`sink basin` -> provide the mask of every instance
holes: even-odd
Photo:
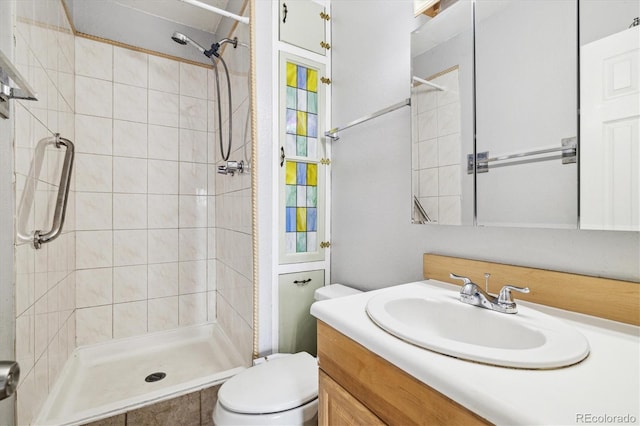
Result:
[[[467,360],[499,366],[528,369],[551,369],[577,364],[589,354],[589,344],[584,336],[568,324],[554,317],[521,305],[517,314],[505,314],[469,305],[458,301],[458,292],[426,285],[419,290],[397,291],[391,289],[371,298],[366,307],[369,317],[381,328],[392,335],[415,345],[443,354]]]

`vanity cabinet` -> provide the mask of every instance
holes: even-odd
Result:
[[[318,361],[320,369],[319,396],[319,426],[360,424],[375,425],[381,424],[400,425],[422,424],[437,425],[473,425],[490,423],[405,372],[337,331],[323,322],[318,320]]]

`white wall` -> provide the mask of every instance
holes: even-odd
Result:
[[[592,231],[507,228],[484,228],[419,225],[410,225],[411,200],[410,111],[405,108],[344,132],[340,141],[333,143],[332,168],[332,280],[364,289],[374,289],[422,278],[422,254],[428,252],[631,280],[640,281],[640,233]],[[332,3],[332,53],[333,127],[338,126],[409,97],[409,33],[414,26],[411,2],[377,1],[365,9],[360,1],[337,0]]]

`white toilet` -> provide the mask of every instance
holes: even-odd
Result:
[[[318,370],[316,358],[305,352],[300,352],[295,354],[280,354],[268,356],[265,361],[243,371],[223,384],[218,393],[218,400],[213,412],[213,421],[216,426],[237,425],[298,425],[311,426],[317,424],[318,401]],[[358,293],[361,291],[338,284],[333,284],[315,290],[315,300],[324,300]]]

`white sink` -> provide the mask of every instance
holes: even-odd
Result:
[[[589,344],[585,337],[573,327],[559,319],[519,304],[517,314],[505,314],[459,302],[457,292],[426,285],[419,290],[407,291],[398,291],[392,288],[370,299],[366,307],[369,317],[382,329],[399,338],[415,345],[440,353],[467,360],[499,366],[528,369],[549,369],[567,366],[581,362],[589,353]]]

